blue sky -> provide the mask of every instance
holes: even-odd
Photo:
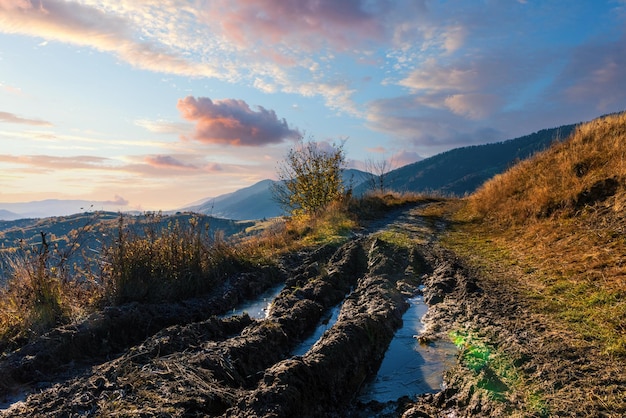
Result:
[[[151,210],[179,208],[198,199],[226,193],[275,175],[277,165],[300,135],[327,142],[346,139],[345,148],[350,165],[361,169],[365,161],[393,160],[396,167],[455,147],[505,140],[555,126],[589,120],[600,115],[626,109],[626,0],[574,1],[492,0],[477,1],[383,0],[67,0],[0,0],[0,203],[50,199],[86,199],[106,208]]]

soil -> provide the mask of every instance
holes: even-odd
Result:
[[[517,283],[497,277],[482,277],[457,256],[439,245],[437,237],[446,224],[421,217],[417,207],[405,207],[374,223],[341,246],[328,245],[284,257],[279,267],[266,267],[236,275],[214,293],[175,305],[129,305],[105,310],[73,326],[58,329],[0,359],[0,400],[5,400],[1,416],[104,416],[181,417],[204,416],[235,417],[444,417],[495,416],[622,416],[626,413],[624,360],[603,357],[591,344],[577,340],[532,311]],[[412,296],[421,291],[429,308],[423,333],[417,337],[423,345],[454,338],[460,347],[457,363],[445,373],[441,391],[383,404],[372,402],[363,405],[356,400],[361,387],[375,375]],[[217,317],[247,299],[280,282],[286,283],[264,319],[258,320],[246,316]],[[337,322],[303,356],[292,356],[290,352],[315,329],[325,313],[343,302]],[[410,246],[381,239],[379,231],[401,230],[416,241]],[[532,394],[519,390],[515,382],[526,379],[538,382],[538,391]],[[623,399],[608,404],[606,399]]]

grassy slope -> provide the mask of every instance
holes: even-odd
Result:
[[[457,207],[449,208],[454,212],[455,224],[444,243],[473,262],[487,279],[515,289],[528,302],[529,308],[546,326],[554,341],[560,341],[564,347],[579,347],[596,364],[606,368],[605,375],[623,376],[626,355],[626,212],[626,114],[616,114],[581,125],[569,139],[519,164],[488,182],[469,198],[456,202]],[[540,380],[528,380],[521,390],[530,393],[544,393],[546,403],[575,401],[572,411],[580,411],[600,405],[606,410],[622,410],[624,406],[624,391],[606,386],[600,388],[592,375],[578,383],[584,387],[569,389],[573,392],[547,394]],[[585,373],[581,369],[572,373]]]

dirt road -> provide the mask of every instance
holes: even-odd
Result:
[[[529,311],[517,286],[494,278],[483,278],[436,241],[446,225],[443,220],[420,215],[420,206],[401,209],[374,223],[341,246],[325,246],[285,257],[278,267],[267,267],[235,276],[212,294],[178,304],[154,306],[132,305],[109,309],[76,325],[59,329],[2,359],[0,366],[0,394],[6,401],[2,416],[101,416],[346,417],[399,416],[410,417],[529,416],[572,415],[566,403],[553,402],[562,390],[574,388],[581,371],[596,377],[604,392],[624,390],[623,373],[602,370],[585,351],[586,347],[569,347],[557,342],[538,316]],[[417,398],[403,398],[385,405],[357,403],[356,396],[366,381],[375,374],[408,305],[406,300],[418,292],[421,285],[428,308],[425,331],[418,337],[423,344],[452,339],[460,348],[457,364],[445,373],[442,391]],[[214,315],[229,311],[243,299],[253,297],[278,282],[286,283],[264,319],[256,320],[246,315],[220,319]],[[326,313],[343,302],[337,322],[303,356],[291,356],[291,350],[314,330]],[[540,394],[520,391],[522,379],[541,379],[545,388]],[[626,412],[603,410],[601,401],[589,402],[589,415],[606,416]],[[20,401],[24,391],[35,392]]]

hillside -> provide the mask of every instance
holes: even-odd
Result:
[[[566,125],[556,128],[546,129],[518,138],[496,143],[457,148],[396,169],[388,173],[386,189],[404,192],[434,192],[446,195],[463,196],[474,191],[487,180],[499,173],[503,172],[520,160],[525,159],[537,152],[545,149],[555,142],[568,136],[576,125]]]
[[[541,374],[534,365],[521,367],[521,371],[526,380],[521,386],[529,397],[536,397],[544,416],[621,416],[625,413],[626,351],[626,267],[624,263],[626,222],[626,112],[600,118],[577,127],[572,136],[495,177],[460,204],[452,231],[446,238],[447,246],[471,261],[484,277],[483,282],[495,292],[499,289],[523,299],[523,311],[533,318],[532,330],[538,327],[541,332],[532,347],[516,348],[493,332],[485,330],[482,338],[502,356],[520,355],[514,351],[523,351],[525,356],[548,363],[555,361],[554,369],[544,366]],[[569,378],[559,375],[569,369]],[[512,314],[518,317],[522,311],[518,310]]]
[[[81,263],[85,251],[92,253],[98,253],[104,245],[110,244],[118,233],[120,214],[115,212],[86,212],[67,216],[0,221],[0,283],[4,282],[4,276],[7,260],[6,255],[12,253],[19,248],[31,248],[39,251],[41,244],[41,232],[45,233],[47,242],[54,248],[57,255],[62,256],[67,252],[72,254],[67,265],[71,265],[75,262]],[[175,224],[188,225],[191,218],[198,218],[200,223],[208,226],[211,237],[218,232],[227,237],[241,232],[253,224],[249,222],[240,222],[185,212],[171,215],[146,214],[140,215],[123,215],[125,228],[129,229],[140,234],[147,228],[163,229]]]
[[[468,199],[467,216],[488,225],[491,231],[509,250],[542,267],[546,276],[538,278],[538,283],[546,292],[553,293],[556,300],[546,300],[547,307],[554,310],[586,337],[596,339],[606,352],[626,355],[626,268],[623,258],[626,253],[626,212],[626,113],[601,118],[580,126],[569,139],[495,177]]]

